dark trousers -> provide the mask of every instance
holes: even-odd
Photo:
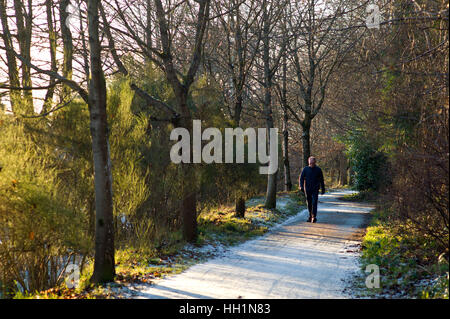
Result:
[[[319,192],[317,191],[313,191],[306,192],[307,206],[308,210],[311,217],[315,218],[317,214],[317,210],[318,198]]]

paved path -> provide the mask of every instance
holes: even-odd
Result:
[[[344,278],[358,269],[356,248],[367,221],[368,214],[373,207],[358,203],[343,202],[337,198],[351,191],[335,191],[319,197],[318,223],[306,223],[307,214],[305,210],[274,229],[264,236],[232,248],[224,255],[194,266],[182,273],[162,280],[155,285],[145,287],[139,294],[138,298],[291,298],[345,298],[342,292]]]

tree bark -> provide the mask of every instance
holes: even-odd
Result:
[[[234,112],[234,121],[237,127],[239,127],[241,119],[241,115],[243,107],[242,102],[242,92],[236,92],[237,96],[236,95],[236,100]]]
[[[14,0],[14,5],[17,29],[17,35],[19,46],[21,56],[27,61],[31,61],[31,43],[32,21],[32,1],[28,0],[28,13],[25,9],[25,5],[24,1]],[[24,112],[29,115],[34,113],[32,90],[24,90],[23,95],[24,100],[23,102]],[[22,75],[22,87],[32,87],[31,74],[31,70],[28,64],[23,62],[21,65]]]
[[[198,237],[197,226],[196,196],[196,192],[188,189],[186,186],[190,184],[188,182],[183,191],[182,209],[183,229],[183,236],[185,240],[192,243],[196,241]],[[185,174],[184,176],[190,177],[193,170],[188,166],[184,166]]]
[[[145,42],[149,50],[149,54],[151,55],[151,48],[153,47],[153,43],[152,38],[153,37],[152,32],[152,22],[151,17],[152,9],[151,0],[146,0],[146,31]],[[151,60],[152,56],[150,56],[148,60]]]
[[[302,141],[303,161],[303,165],[304,167],[308,166],[308,159],[311,155],[310,133],[311,123],[311,117],[308,112],[305,112],[305,117],[301,125],[302,127]]]
[[[107,100],[106,82],[102,68],[101,45],[99,38],[99,0],[88,0],[88,24],[90,53],[91,75],[89,86],[90,127],[92,138],[92,144],[94,167],[95,201],[96,215],[95,250],[94,270],[90,282],[99,283],[113,281],[115,274],[114,245],[113,210],[112,183],[112,177],[108,134],[106,104]]]
[[[245,203],[245,199],[241,197],[238,197],[236,200],[236,204],[235,208],[236,212],[236,217],[240,218],[244,218],[245,216],[246,207]]]
[[[246,208],[245,203],[245,199],[241,196],[237,196],[235,202],[236,211],[236,215],[241,218],[245,217]],[[236,100],[234,119],[237,127],[239,127],[240,123],[240,117],[242,109],[242,93],[237,96],[237,102]]]
[[[288,119],[289,121],[287,106],[287,66],[286,55],[283,58],[283,74],[282,83],[281,102],[283,110],[283,161],[284,171],[285,191],[292,191],[292,184],[290,171],[289,154],[289,138]]]
[[[287,118],[285,115],[284,120],[283,141],[283,157],[284,175],[285,187],[285,191],[291,191],[292,189],[292,183],[290,169],[289,157],[288,138],[289,132],[288,134],[287,125]]]
[[[311,153],[310,138],[310,129],[308,128],[303,127],[302,139],[303,157],[303,165],[304,167],[308,166],[308,158],[309,158]]]
[[[272,86],[272,77],[270,65],[270,26],[268,14],[266,8],[264,8],[263,17],[263,52],[264,74],[264,91],[265,95],[264,102],[264,114],[266,119],[267,135],[269,136],[270,129],[274,127],[272,110],[271,106],[272,100],[271,92]],[[277,171],[273,174],[268,174],[267,190],[266,194],[265,207],[271,209],[276,207],[277,176]],[[270,139],[271,138],[267,138],[268,149],[270,149]]]
[[[171,50],[172,46],[165,12],[161,0],[155,0],[155,11],[157,16],[159,27],[163,54],[162,59],[164,66],[164,70],[167,79],[173,89],[182,118],[178,122],[178,126],[186,128],[192,137],[192,115],[187,103],[188,101],[189,90],[194,80],[200,64],[205,33],[209,16],[210,0],[201,0],[197,1],[199,5],[199,12],[196,27],[195,42],[190,65],[186,74],[181,83],[175,68],[173,57]],[[183,180],[182,191],[182,200],[181,211],[183,222],[183,231],[184,239],[190,242],[195,242],[198,236],[197,229],[196,190],[195,171],[191,164],[182,163]]]
[[[182,163],[182,195],[181,212],[183,223],[183,236],[186,241],[191,243],[196,242],[198,235],[197,229],[196,192],[197,192],[196,188],[197,186],[195,182],[195,169],[192,164],[187,163]],[[187,92],[185,92],[179,97],[181,106],[183,120],[181,122],[179,126],[185,128],[190,132],[190,136],[193,136],[192,123],[192,118],[187,105]],[[192,163],[192,156],[191,158],[191,163]]]
[[[8,69],[8,73],[9,83],[11,87],[16,88],[20,87],[20,81],[18,72],[17,65],[16,57],[14,53],[14,48],[12,42],[12,37],[10,31],[8,22],[8,18],[6,10],[6,0],[0,0],[0,16],[2,27],[2,38],[6,53],[6,58]],[[21,94],[19,90],[15,89],[11,89],[9,92],[11,107],[14,114],[18,113],[21,101]]]
[[[72,34],[70,30],[66,24],[68,17],[67,9],[70,3],[70,0],[60,0],[60,18],[61,22],[60,24],[63,43],[63,65],[62,69],[63,75],[66,79],[71,80],[72,78],[73,68],[72,64],[73,56],[73,43]],[[68,87],[64,85],[63,94],[64,100],[68,96],[70,91]]]
[[[229,63],[233,76],[233,81],[236,97],[233,117],[236,127],[240,127],[241,117],[243,106],[243,99],[244,87],[246,80],[247,74],[245,56],[244,51],[247,49],[248,43],[243,43],[242,27],[240,7],[234,0],[231,5],[237,8],[229,13],[232,22],[234,13],[236,20],[234,24],[235,29],[234,36],[235,43],[234,48],[238,59],[237,63],[238,69],[236,73],[234,63]],[[235,198],[236,215],[241,218],[245,217],[246,208],[245,203],[245,199],[240,195]],[[252,60],[251,56],[248,60]]]
[[[53,0],[46,0],[45,2],[47,19],[47,23],[49,35],[49,41],[50,47],[49,47],[51,62],[51,72],[57,72],[57,63],[56,59],[57,49],[57,43],[56,34],[54,26],[53,13]],[[56,80],[51,76],[49,85],[51,85],[47,91],[44,101],[43,107],[40,114],[46,114],[51,107],[54,94],[55,90],[55,84]]]

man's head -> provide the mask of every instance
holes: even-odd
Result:
[[[314,156],[310,156],[308,159],[308,163],[310,167],[312,167],[316,166],[316,158]]]

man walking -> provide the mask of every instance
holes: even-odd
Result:
[[[325,193],[324,177],[322,171],[320,167],[316,166],[316,158],[312,156],[308,158],[308,162],[309,166],[306,166],[302,171],[299,181],[299,186],[302,192],[304,192],[306,196],[309,215],[308,222],[316,223],[318,197],[320,187],[322,191],[321,194]]]

